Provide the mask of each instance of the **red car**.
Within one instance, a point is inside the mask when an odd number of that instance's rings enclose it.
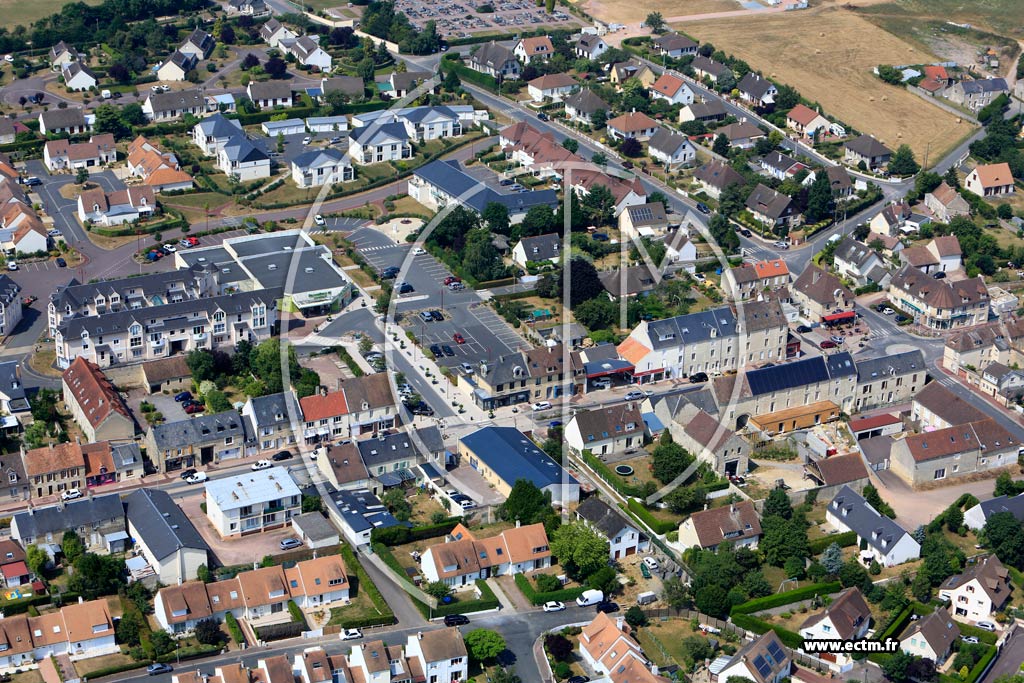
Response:
[[[199,245],[200,241],[199,239],[193,236],[190,236],[185,238],[190,245],[194,247],[195,246]]]
[[[446,286],[456,282],[461,282],[461,278],[454,276],[449,276],[445,278],[443,285],[447,285]]]
[[[198,403],[193,403],[188,405],[184,408],[184,412],[191,415],[192,414],[201,412],[205,411],[205,405]]]
[[[820,343],[820,348],[825,349],[830,349],[837,348],[838,345],[834,342],[830,340],[825,340]]]
[[[466,340],[465,339],[460,333],[455,333],[453,336],[453,341],[454,341],[458,344],[464,344]]]

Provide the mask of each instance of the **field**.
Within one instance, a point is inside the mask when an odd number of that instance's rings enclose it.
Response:
[[[976,0],[897,0],[881,2],[857,2],[861,9],[866,13],[914,18],[919,17],[946,20],[989,30],[1005,36],[1017,39],[1024,38],[1024,25],[1020,20],[1020,0],[987,0],[983,2]]]
[[[0,22],[0,26],[10,29],[18,25],[29,26],[32,22],[58,12],[69,0],[40,0],[36,2],[27,2],[23,0],[0,0],[0,16],[4,17]],[[99,5],[101,0],[84,0],[86,5]]]
[[[796,87],[806,99],[819,102],[826,111],[861,131],[871,133],[891,147],[909,143],[920,160],[927,153],[936,160],[971,132],[971,127],[951,114],[928,104],[912,93],[887,85],[872,74],[871,69],[880,63],[898,64],[931,62],[935,57],[914,47],[851,11],[832,7],[823,9],[686,23],[687,33],[745,60],[771,77]]]
[[[667,19],[698,14],[741,10],[739,2],[731,0],[649,0],[643,4],[628,0],[585,0],[579,4],[581,8],[596,18],[606,22],[631,23],[643,22],[650,12],[659,12]]]

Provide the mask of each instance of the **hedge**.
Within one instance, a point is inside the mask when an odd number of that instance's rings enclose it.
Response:
[[[447,60],[441,64],[446,67],[447,71],[454,71],[461,81],[465,81],[478,86],[492,93],[497,93],[498,89],[498,84],[495,78],[489,75],[471,69],[460,62],[453,60]]]
[[[500,603],[493,592],[484,580],[476,580],[476,587],[481,591],[481,598],[474,600],[454,602],[449,604],[440,603],[432,609],[427,605],[414,598],[413,601],[426,618],[441,617],[453,614],[461,614],[491,610],[499,608]]]
[[[371,544],[379,544],[390,547],[423,540],[445,536],[462,520],[456,517],[450,517],[441,523],[410,528],[401,526],[378,528],[373,529],[371,533]]]
[[[230,635],[237,645],[244,645],[246,642],[244,635],[239,625],[236,617],[231,612],[227,612],[225,616],[225,623],[228,629]]]
[[[46,140],[38,139],[11,143],[0,145],[0,152],[9,153],[22,151],[31,152],[40,152],[45,145]]]
[[[29,597],[5,602],[0,607],[5,615],[9,616],[15,614],[25,614],[28,610],[29,606],[51,605],[52,597],[46,594],[40,594]]]
[[[118,665],[101,668],[91,672],[88,675],[88,679],[92,680],[141,668],[148,665],[142,660],[141,662],[131,662]]]
[[[514,575],[514,580],[517,586],[526,598],[534,605],[542,605],[547,602],[553,601],[568,602],[573,601],[585,591],[586,587],[569,588],[547,592],[537,592],[527,577],[523,573],[518,573]]]
[[[822,595],[832,594],[842,590],[841,582],[829,582],[813,584],[781,593],[754,599],[733,607],[731,611],[732,615],[747,615]]]
[[[169,663],[177,660],[181,660],[205,657],[223,650],[221,645],[212,645],[198,644],[198,645],[181,648],[175,651],[156,658],[156,661],[163,663]]]
[[[337,347],[337,352],[339,357],[356,377],[361,377],[365,375],[365,371],[359,365],[344,347]]]
[[[286,622],[287,623],[271,624],[255,629],[258,639],[262,641],[271,641],[297,637],[301,635],[306,628],[304,623]]]
[[[813,540],[809,542],[810,551],[812,555],[817,555],[822,553],[833,543],[837,543],[841,548],[850,547],[857,543],[857,536],[854,531],[850,531]]]
[[[289,600],[287,603],[288,610],[292,618],[293,622],[301,624],[304,628],[305,631],[308,627],[305,616],[301,610],[293,600]]]
[[[582,453],[583,461],[619,493],[625,496],[637,497],[643,495],[643,492],[638,488],[625,483],[621,478],[614,474],[610,468],[603,462],[592,454],[591,451],[585,449]]]
[[[374,619],[374,623],[368,625],[381,624],[392,624],[396,622],[394,614],[369,576],[356,557],[353,550],[346,544],[341,550],[341,555],[346,565],[351,585],[354,572],[356,580],[355,586],[356,590],[364,590],[379,613]],[[359,626],[349,625],[343,622],[342,627],[355,628]]]
[[[746,614],[735,614],[730,619],[733,624],[746,630],[761,634],[765,633],[770,630],[775,631],[783,644],[792,649],[799,649],[803,642],[803,638],[797,633],[783,628],[779,626],[773,626],[767,622]]]
[[[627,504],[628,509],[638,516],[651,530],[658,534],[665,534],[678,528],[678,523],[668,520],[662,520],[658,519],[638,500],[634,498],[629,498]]]
[[[275,116],[282,113],[287,114],[289,118],[306,118],[315,115],[316,109],[311,107],[293,107],[285,109],[270,109],[258,112],[250,113],[233,113],[224,115],[226,118],[238,120],[242,126],[260,124],[270,121]]]
[[[179,230],[189,225],[187,220],[180,217],[176,217],[156,223],[143,226],[132,226],[125,228],[105,228],[93,226],[88,231],[107,237],[119,237],[134,236],[140,233],[147,235],[179,229]]]

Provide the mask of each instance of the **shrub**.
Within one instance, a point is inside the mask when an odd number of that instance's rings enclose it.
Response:
[[[551,574],[539,574],[534,577],[534,581],[536,585],[537,591],[542,593],[556,591],[562,589],[562,583],[557,577]]]
[[[538,592],[530,583],[529,579],[524,574],[516,574],[514,580],[517,586],[526,598],[534,605],[541,605],[546,602],[553,601],[569,602],[576,599],[586,589],[582,587],[568,588],[547,592]]]
[[[246,642],[242,631],[235,616],[231,612],[227,612],[225,616],[225,623],[231,636],[237,645],[242,645]]]

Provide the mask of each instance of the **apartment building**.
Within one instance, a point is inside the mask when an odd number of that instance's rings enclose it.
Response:
[[[386,374],[380,373],[341,381],[339,389],[332,392],[323,387],[316,393],[298,400],[304,427],[303,436],[305,443],[311,444],[378,433],[382,430],[396,426],[398,419],[398,409]]]
[[[252,437],[260,453],[267,454],[294,447],[297,441],[295,431],[292,425],[292,419],[298,423],[301,419],[297,402],[292,392],[281,392],[260,397],[249,397],[240,412],[250,423],[252,430]]]
[[[982,277],[969,278],[955,282],[946,279],[938,280],[910,265],[905,265],[897,271],[890,282],[888,299],[894,306],[913,317],[916,323],[935,330],[946,330],[977,325],[987,322],[990,310],[990,299],[988,290]]]
[[[785,261],[778,259],[749,263],[745,262],[739,266],[726,270],[723,277],[723,287],[727,296],[734,300],[741,300],[745,301],[757,297],[767,291],[774,290],[788,285],[790,274]]]
[[[880,406],[900,404],[909,401],[928,380],[925,362],[921,350],[914,350],[876,358],[856,361],[857,385],[854,406],[857,412]]]
[[[150,425],[145,436],[148,457],[158,471],[166,473],[213,463],[219,463],[247,456],[256,452],[254,436],[250,432],[246,421],[235,409],[223,412],[190,417],[176,421]]]
[[[208,519],[222,537],[246,535],[284,526],[295,516],[301,513],[301,492],[286,469],[278,466],[263,470],[249,472],[206,482],[205,487]]]

